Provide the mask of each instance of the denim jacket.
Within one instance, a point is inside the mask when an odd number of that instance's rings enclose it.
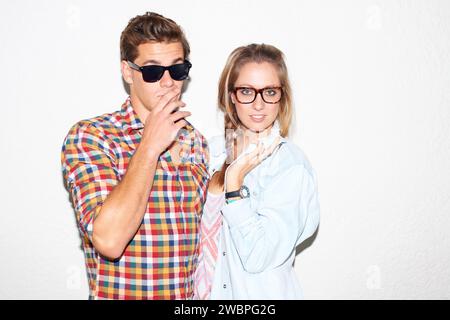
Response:
[[[215,268],[211,299],[301,299],[303,295],[293,267],[297,245],[313,235],[319,223],[319,206],[316,174],[303,152],[289,140],[281,138],[279,146],[272,154],[245,176],[244,181],[250,192],[250,197],[224,205],[221,210],[223,221],[218,248],[218,257]],[[226,158],[225,141],[222,137],[209,140],[210,154],[210,171],[211,175],[222,166]],[[274,126],[271,131],[278,137],[278,127]]]

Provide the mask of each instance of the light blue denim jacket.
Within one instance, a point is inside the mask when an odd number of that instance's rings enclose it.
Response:
[[[303,295],[293,267],[297,246],[314,233],[319,223],[319,206],[316,174],[303,152],[296,145],[282,137],[279,148],[248,174],[244,180],[244,185],[249,188],[250,197],[224,205],[221,210],[223,221],[218,248],[218,257],[215,269],[211,295],[211,299],[302,299]],[[226,157],[224,138],[216,138],[209,141],[210,155],[210,171],[211,175],[222,166]],[[278,137],[278,127],[271,129]]]

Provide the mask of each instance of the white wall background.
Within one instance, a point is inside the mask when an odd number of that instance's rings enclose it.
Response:
[[[221,133],[222,120],[216,114],[216,84],[226,58],[234,47],[252,42],[276,44],[286,54],[296,101],[296,129],[292,137],[307,153],[318,174],[322,212],[320,229],[314,242],[297,257],[296,269],[308,299],[450,299],[450,16],[450,0],[339,0],[278,1],[256,0],[199,1],[88,1],[1,1],[0,8],[0,88],[1,92],[0,159],[0,299],[87,299],[88,291],[83,258],[73,212],[60,174],[60,148],[68,129],[78,120],[117,110],[125,98],[119,67],[119,36],[130,18],[146,11],[155,11],[172,18],[183,26],[191,43],[192,81],[184,98],[193,114],[191,121],[208,137]]]

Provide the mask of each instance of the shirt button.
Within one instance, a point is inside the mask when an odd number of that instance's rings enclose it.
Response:
[[[226,256],[226,252],[224,250],[223,255],[224,256]]]
[[[255,198],[258,194],[257,192],[253,192],[252,194]]]
[[[223,288],[226,289],[226,284],[225,285],[224,283]]]

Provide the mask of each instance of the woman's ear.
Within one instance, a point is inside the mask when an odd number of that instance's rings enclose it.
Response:
[[[231,100],[233,105],[237,104],[235,103],[235,99],[234,94],[235,93],[231,92],[229,93],[230,97]]]

